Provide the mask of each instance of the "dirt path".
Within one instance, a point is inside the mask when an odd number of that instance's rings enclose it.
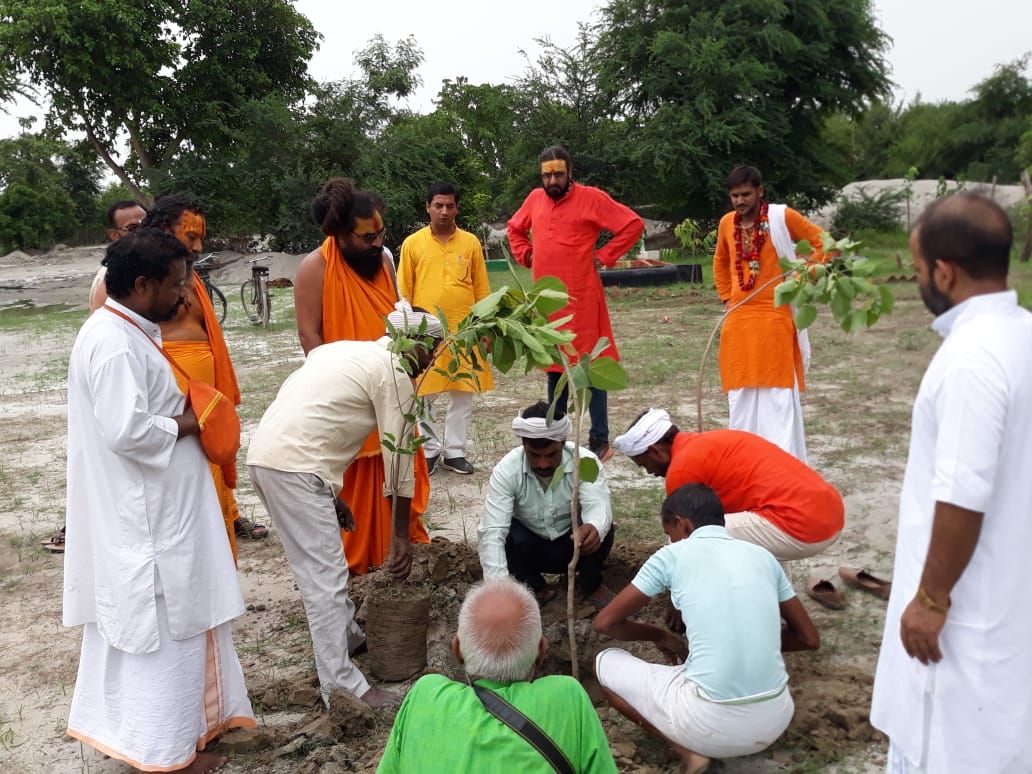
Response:
[[[82,303],[99,254],[80,250],[66,256],[0,267],[0,592],[5,599],[0,655],[0,756],[5,772],[126,771],[63,736],[77,662],[81,631],[61,627],[61,558],[43,553],[36,544],[62,524],[64,509],[65,376],[69,347],[85,315]],[[908,435],[909,405],[936,342],[913,286],[902,285],[896,315],[867,334],[847,338],[823,318],[813,328],[814,359],[805,409],[812,463],[844,492],[848,525],[841,539],[820,557],[796,563],[791,573],[797,590],[813,572],[832,576],[839,563],[889,572],[895,532],[895,512]],[[240,572],[249,612],[234,624],[241,661],[268,737],[262,750],[235,756],[228,770],[274,772],[372,770],[391,722],[384,716],[364,738],[313,750],[303,745],[274,758],[308,708],[273,698],[292,685],[302,700],[313,673],[305,618],[275,532],[269,541],[241,545]],[[788,658],[798,710],[791,732],[770,752],[723,765],[723,772],[877,770],[884,764],[884,745],[865,723],[885,605],[867,596],[850,594],[849,610],[835,614],[807,603],[825,638],[820,654]],[[716,310],[711,294],[681,289],[611,292],[611,308],[633,388],[610,397],[611,428],[618,433],[646,405],[666,406],[688,430],[694,423],[694,373]],[[433,535],[448,538],[470,552],[491,464],[516,444],[508,424],[517,411],[543,394],[543,379],[534,375],[498,378],[498,389],[477,401],[469,456],[478,471],[467,478],[443,471],[434,477],[427,522]],[[225,329],[244,390],[244,443],[281,382],[300,362],[289,290],[275,291],[272,330],[263,332],[248,325],[230,289],[247,271],[239,262],[217,280],[227,290],[232,310]],[[607,465],[621,543],[640,546],[624,556],[613,583],[626,582],[639,562],[662,537],[656,513],[662,486],[619,457]],[[599,710],[622,771],[666,771],[669,764],[662,749],[604,706]],[[431,631],[431,654],[449,638],[463,587],[451,582],[440,587],[438,602],[446,612]],[[727,421],[712,362],[708,370],[705,410],[710,427]],[[244,475],[238,495],[243,513],[267,520]],[[293,259],[283,256],[273,276],[290,272]],[[455,669],[442,654],[430,663],[447,672]]]

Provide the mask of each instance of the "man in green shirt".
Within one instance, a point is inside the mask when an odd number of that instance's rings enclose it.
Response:
[[[470,590],[460,610],[457,633],[452,642],[452,652],[465,670],[467,682],[454,681],[440,674],[421,677],[409,692],[397,715],[377,774],[418,771],[422,774],[486,774],[554,772],[552,764],[528,741],[489,712],[471,686],[481,686],[508,702],[537,726],[563,754],[574,772],[597,774],[617,772],[602,726],[587,694],[576,680],[567,676],[549,676],[533,679],[535,667],[547,652],[548,642],[542,635],[540,612],[534,596],[525,586],[506,576],[486,580]]]

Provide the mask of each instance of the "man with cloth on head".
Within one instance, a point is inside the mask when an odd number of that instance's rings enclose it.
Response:
[[[328,181],[312,204],[312,216],[327,238],[301,261],[295,279],[294,292],[298,334],[303,351],[307,355],[322,344],[339,341],[375,341],[384,335],[384,320],[399,299],[393,263],[383,245],[386,230],[381,213],[383,201],[372,191],[358,189],[352,180],[337,177]],[[353,508],[355,530],[340,532],[351,573],[361,574],[386,562],[392,541],[391,504],[383,494],[385,478],[380,437],[374,428],[343,475],[342,497]],[[412,499],[410,537],[414,543],[430,542],[421,518],[429,498],[429,476],[424,452],[420,448],[413,456],[415,487]]]
[[[198,435],[198,422],[161,351],[161,323],[175,318],[185,301],[189,280],[186,249],[176,238],[151,228],[141,228],[111,244],[105,254],[107,302],[82,327],[71,352],[68,381],[67,549],[64,568],[64,626],[85,625],[79,666],[68,723],[68,735],[140,770],[209,772],[225,762],[225,757],[197,752],[229,728],[256,726],[233,643],[230,621],[245,612],[237,575],[225,542],[220,506]]]
[[[888,771],[894,774],[1016,773],[1032,771],[1032,599],[1029,592],[1028,556],[1032,538],[1032,317],[1006,283],[1014,234],[1008,214],[993,200],[968,192],[937,200],[922,214],[909,239],[921,298],[935,318],[931,327],[944,338],[923,376],[913,407],[911,437],[900,500],[893,582],[874,686],[870,723],[889,736]]]
[[[815,556],[836,541],[844,527],[844,504],[837,490],[806,464],[759,436],[739,430],[713,430],[700,433],[680,432],[665,410],[650,408],[636,419],[625,434],[614,440],[614,447],[654,476],[664,477],[668,496],[685,483],[703,483],[715,492],[724,508],[727,533],[733,537],[763,546],[781,562]]]
[[[565,573],[574,551],[571,512],[573,481],[573,443],[566,440],[572,426],[567,415],[547,423],[548,403],[540,401],[526,409],[511,422],[513,430],[523,443],[503,457],[494,468],[490,478],[483,517],[478,529],[478,550],[485,577],[489,578],[511,575],[531,588],[542,605],[555,598],[557,591],[547,585],[541,573]],[[614,532],[610,494],[600,463],[598,478],[593,482],[580,481],[579,495],[578,534],[580,550],[577,574],[580,589],[589,604],[600,607],[612,599],[612,593],[602,582],[602,568],[613,544]],[[598,459],[591,451],[580,448],[580,458]]]
[[[795,244],[805,238],[812,246],[809,263],[825,261],[819,227],[806,220],[799,212],[780,204],[767,204],[760,171],[750,165],[733,168],[726,182],[733,210],[720,219],[713,265],[714,282],[721,302],[730,310],[720,334],[719,359],[722,387],[728,396],[729,429],[744,430],[760,435],[806,463],[807,459],[800,394],[805,388],[805,375],[809,359],[809,344],[805,329],[797,334],[790,305],[774,306],[775,281],[763,286],[783,273],[778,258],[796,259]]]
[[[416,306],[441,311],[452,331],[468,315],[473,305],[491,293],[484,257],[479,240],[472,234],[457,227],[455,220],[458,212],[459,193],[454,183],[436,182],[429,187],[426,200],[426,210],[430,218],[429,225],[406,238],[402,245],[398,270],[400,295]],[[420,383],[418,395],[427,396],[427,404],[431,411],[435,397],[447,392],[449,402],[440,439],[431,434],[423,447],[431,475],[439,462],[445,469],[461,474],[472,474],[475,470],[466,458],[467,437],[473,409],[473,394],[494,389],[492,374],[484,361],[475,365],[467,359],[460,359],[458,372],[471,375],[452,379],[438,371],[446,371],[453,355],[445,350]]]
[[[443,331],[440,322],[431,315],[401,302],[387,318],[398,332],[422,341],[404,356],[390,351],[391,338],[384,333],[373,342],[341,340],[313,348],[302,366],[287,378],[254,432],[247,456],[248,471],[255,489],[277,527],[307,614],[323,701],[335,690],[345,690],[374,707],[397,706],[401,697],[371,686],[349,657],[366,639],[354,619],[355,607],[347,592],[349,569],[339,531],[354,529],[352,511],[341,486],[346,468],[353,462],[370,433],[393,436],[396,447],[407,448],[414,428],[404,417],[414,410],[413,379],[429,366]],[[382,496],[396,507],[386,569],[401,580],[408,576],[412,562],[409,527],[414,485],[411,455],[380,448],[385,475]]]
[[[821,638],[782,570],[768,551],[732,537],[724,527],[723,509],[714,492],[702,484],[685,484],[673,492],[662,505],[662,526],[671,543],[650,556],[635,577],[595,619],[595,631],[625,641],[652,641],[672,665],[651,664],[616,647],[603,650],[595,657],[596,674],[605,696],[619,712],[671,745],[682,761],[679,771],[699,774],[707,769],[710,757],[727,758],[757,753],[771,745],[789,725],[794,709],[781,651],[817,649]],[[665,628],[629,619],[665,590],[682,619],[688,642]]]
[[[540,613],[534,597],[524,586],[507,577],[487,579],[470,589],[459,611],[458,629],[450,648],[465,671],[464,683],[439,674],[424,675],[413,685],[397,715],[377,772],[387,774],[417,771],[429,774],[487,774],[506,772],[546,773],[564,770],[581,774],[615,774],[616,768],[605,733],[589,697],[577,681],[566,675],[534,676],[535,668],[544,658],[549,642],[543,637]],[[488,709],[485,700],[519,714],[502,720]],[[517,732],[509,722],[526,723],[525,731]],[[548,747],[558,766],[545,757]]]
[[[556,276],[565,284],[569,295],[569,304],[549,317],[553,320],[573,315],[564,328],[575,332],[573,348],[577,355],[590,354],[603,336],[610,344],[600,355],[619,359],[609,316],[604,291],[597,269],[601,265],[611,267],[634,246],[644,231],[644,221],[629,208],[617,202],[601,189],[575,183],[572,159],[568,151],[559,145],[544,149],[539,157],[541,188],[532,191],[507,224],[509,241],[513,255],[520,264],[531,268],[535,282],[543,276]],[[604,462],[610,457],[607,399],[606,391],[591,389],[589,449]],[[561,368],[553,367],[548,370],[548,397],[551,402],[561,374]],[[595,249],[602,230],[614,235],[603,247]],[[568,390],[564,389],[559,402],[559,413],[565,413]]]

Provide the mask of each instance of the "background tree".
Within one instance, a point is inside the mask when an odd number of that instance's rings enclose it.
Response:
[[[4,51],[0,82],[8,95],[16,88],[10,76],[19,75],[18,84],[33,83],[48,101],[48,125],[66,135],[81,131],[90,146],[125,186],[141,201],[148,199],[143,189],[152,173],[171,164],[181,152],[212,154],[227,147],[242,104],[272,94],[300,100],[307,84],[307,63],[319,38],[309,21],[284,0],[189,0],[182,4],[134,0],[83,0],[72,3],[56,3],[51,0],[0,0],[0,51]],[[126,140],[131,151],[124,162],[117,161],[121,141]]]
[[[635,124],[637,140],[630,153],[638,183],[637,201],[652,200],[674,214],[711,214],[724,196],[722,181],[733,164],[749,161],[759,166],[777,189],[813,200],[827,198],[826,172],[831,164],[819,140],[825,120],[834,113],[858,114],[867,100],[887,95],[889,84],[884,57],[888,39],[877,26],[869,0],[843,0],[833,3],[805,0],[612,0],[603,10],[594,52],[601,93]]]

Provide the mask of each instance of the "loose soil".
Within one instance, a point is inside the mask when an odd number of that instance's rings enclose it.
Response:
[[[102,250],[86,248],[36,257],[0,257],[0,589],[5,601],[0,650],[0,759],[9,772],[124,772],[127,768],[69,740],[63,733],[77,665],[81,632],[61,627],[61,557],[44,553],[37,543],[61,526],[64,512],[66,367],[70,345],[85,316],[85,295]],[[811,463],[845,494],[848,524],[840,540],[820,556],[794,563],[791,580],[799,591],[810,574],[833,578],[840,563],[890,575],[898,493],[907,446],[910,407],[919,379],[937,343],[912,283],[896,283],[896,314],[862,335],[846,337],[823,315],[811,329],[814,357],[804,404]],[[259,722],[256,732],[233,732],[224,742],[232,772],[374,771],[391,723],[391,713],[366,713],[341,699],[329,715],[319,710],[307,622],[275,530],[267,541],[240,541],[240,575],[248,610],[234,625],[235,639]],[[885,743],[867,722],[871,685],[884,616],[884,602],[847,589],[848,609],[832,613],[802,598],[822,633],[821,651],[786,656],[797,713],[787,733],[770,751],[714,766],[724,772],[809,771],[877,771],[884,765]],[[431,600],[427,670],[461,677],[448,648],[461,598],[481,573],[474,543],[490,466],[516,444],[508,424],[519,409],[544,396],[544,379],[535,374],[498,376],[497,389],[477,399],[468,457],[477,469],[471,476],[437,472],[426,517],[434,543],[416,549],[414,579],[401,589],[379,573],[352,579],[351,591],[364,621],[366,599],[375,589],[399,595],[429,589]],[[665,406],[683,428],[694,429],[696,374],[701,353],[720,308],[712,291],[679,285],[656,289],[609,289],[608,294],[616,335],[633,387],[610,395],[610,423],[615,436],[647,405]],[[244,316],[236,290],[249,273],[240,260],[213,276],[231,302],[225,331],[243,389],[243,446],[281,383],[301,362],[289,288],[273,289],[273,323],[268,331],[252,326]],[[657,521],[663,486],[618,456],[604,467],[613,495],[617,537],[606,571],[606,584],[619,590],[664,538]],[[672,770],[666,750],[603,703],[594,679],[585,678],[622,772],[658,772]],[[544,631],[552,644],[543,672],[569,672],[562,597],[543,608]],[[712,356],[705,373],[704,417],[707,428],[726,424],[726,409]],[[590,675],[591,656],[605,644],[590,629],[591,608],[580,604],[577,623],[582,675]],[[237,495],[244,515],[269,523],[245,475]],[[274,256],[272,278],[292,279],[298,257]],[[650,645],[631,645],[630,650],[655,661],[660,656]],[[645,610],[646,619],[661,620],[661,599]],[[415,678],[383,687],[404,691]],[[368,674],[368,653],[356,659]]]

